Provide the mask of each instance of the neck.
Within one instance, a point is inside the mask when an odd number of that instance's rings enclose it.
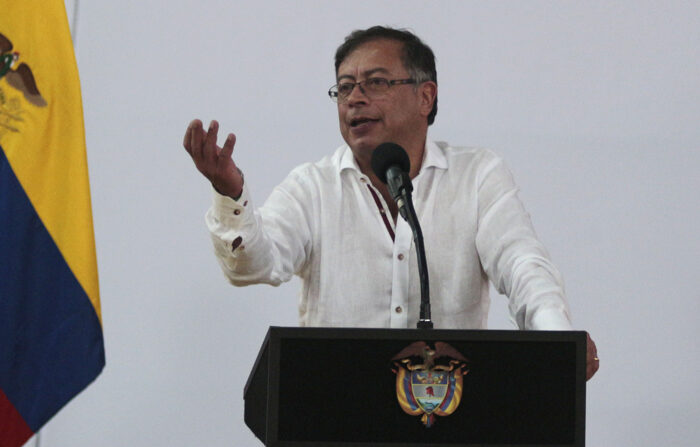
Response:
[[[416,177],[421,170],[425,149],[426,137],[424,136],[422,140],[415,144],[404,144],[397,142],[406,152],[409,158],[411,168],[408,176],[412,179]],[[370,151],[359,153],[353,150],[353,154],[361,172],[369,177],[376,186],[377,182],[381,183],[374,173],[371,167],[371,161],[372,151]]]
[[[421,140],[420,144],[411,150],[409,148],[405,148],[409,157],[410,163],[411,168],[409,174],[410,178],[413,179],[417,176],[421,169],[425,151],[426,138],[425,137]]]
[[[355,159],[362,173],[366,175],[374,187],[382,194],[392,216],[395,223],[398,215],[398,207],[391,196],[388,189],[387,185],[378,178],[371,167],[371,152],[363,154],[364,156],[354,153]],[[410,161],[411,168],[408,176],[413,179],[417,176],[421,168],[425,150],[425,144],[426,138],[425,136],[419,144],[411,145],[401,145],[406,151]]]

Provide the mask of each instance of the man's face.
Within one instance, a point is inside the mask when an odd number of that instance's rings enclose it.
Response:
[[[346,142],[351,148],[356,157],[368,157],[373,149],[383,142],[394,142],[405,147],[412,145],[424,144],[425,135],[427,131],[427,116],[432,106],[432,102],[426,106],[426,99],[419,88],[417,92],[413,84],[393,86],[379,96],[367,97],[357,85],[348,98],[347,102],[338,104],[339,122],[341,134]],[[368,42],[358,47],[345,58],[338,68],[337,77],[338,83],[363,81],[371,77],[381,77],[391,80],[410,78],[401,60],[402,43],[392,40],[382,39]]]

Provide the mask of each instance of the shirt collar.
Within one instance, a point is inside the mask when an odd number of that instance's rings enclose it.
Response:
[[[432,167],[443,169],[447,169],[448,167],[447,160],[443,151],[435,142],[426,138],[426,142],[423,161],[419,175],[427,168]],[[360,174],[361,172],[352,152],[348,145],[346,144],[342,155],[340,159],[340,163],[339,168],[341,172],[347,169],[353,170]]]
[[[348,144],[344,145],[342,154],[340,158],[340,163],[339,167],[341,172],[347,169],[353,170],[360,174],[361,172],[352,152]]]
[[[421,173],[425,169],[429,167],[435,167],[441,169],[447,169],[448,167],[447,160],[444,153],[444,150],[440,147],[432,140],[426,139],[426,146],[424,154],[424,157],[421,169]]]

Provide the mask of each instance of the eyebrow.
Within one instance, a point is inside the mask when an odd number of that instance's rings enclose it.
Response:
[[[367,78],[377,73],[390,74],[389,70],[386,69],[381,67],[377,67],[379,68],[374,68],[363,72],[364,77]],[[344,79],[350,79],[355,80],[356,78],[352,75],[342,75],[337,78],[337,81],[340,81]]]

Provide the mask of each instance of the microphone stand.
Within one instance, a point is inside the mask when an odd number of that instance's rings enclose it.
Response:
[[[418,269],[420,282],[421,294],[420,315],[417,324],[417,329],[433,329],[433,323],[431,319],[431,314],[429,288],[429,279],[425,251],[422,231],[413,205],[411,193],[413,189],[410,179],[404,171],[398,176],[387,176],[388,182],[397,181],[396,177],[403,177],[400,179],[403,187],[397,187],[394,191],[398,190],[399,194],[395,199],[401,215],[409,225],[413,233],[414,243],[416,248]]]

